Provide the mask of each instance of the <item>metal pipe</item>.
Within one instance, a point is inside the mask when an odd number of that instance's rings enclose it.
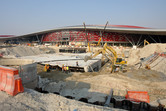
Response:
[[[109,107],[110,105],[110,101],[113,96],[113,89],[111,89],[110,94],[107,99],[104,105],[105,106]]]

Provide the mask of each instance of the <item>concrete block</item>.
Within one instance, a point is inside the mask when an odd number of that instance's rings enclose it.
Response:
[[[37,76],[37,63],[35,63],[31,64],[21,65],[19,68],[19,76],[21,77],[23,85],[25,83],[29,83],[35,80],[36,80]]]

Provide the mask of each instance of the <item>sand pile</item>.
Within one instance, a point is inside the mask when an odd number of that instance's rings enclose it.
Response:
[[[146,46],[140,50],[140,57],[146,57],[154,53],[154,52],[161,53],[166,51],[166,44],[161,44],[157,43],[159,44],[151,44]]]
[[[75,111],[102,111],[119,111],[119,109],[110,108],[106,107],[92,105],[81,102],[75,100],[71,100],[58,95],[49,93],[50,94],[45,94],[39,93],[33,90],[27,89],[26,88],[24,93],[21,93],[13,97],[12,97],[8,95],[4,92],[0,91],[0,98],[1,96],[0,103],[0,110],[3,111],[10,111],[8,110],[15,111],[35,111]]]
[[[159,43],[155,44],[150,44],[141,49],[135,49],[137,50],[132,49],[130,50],[130,54],[128,59],[127,62],[128,60],[128,65],[133,65],[137,63],[138,61],[139,63],[140,58],[148,57],[149,56],[155,52],[159,53],[166,52],[166,44],[162,44]]]

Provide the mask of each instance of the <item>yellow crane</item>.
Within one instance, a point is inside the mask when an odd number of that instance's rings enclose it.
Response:
[[[123,58],[118,58],[116,51],[111,47],[106,45],[108,44],[106,42],[103,47],[103,49],[101,49],[95,52],[93,55],[89,56],[85,56],[84,60],[86,63],[89,59],[90,60],[100,54],[101,54],[109,60],[112,64],[111,69],[112,67],[111,72],[114,70],[114,67],[125,65],[127,64],[127,60],[126,62]]]

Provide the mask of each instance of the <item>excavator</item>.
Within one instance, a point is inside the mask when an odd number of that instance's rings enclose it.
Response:
[[[112,65],[111,68],[111,72],[113,72],[116,68],[127,64],[127,60],[126,62],[123,58],[118,58],[116,51],[111,47],[106,45],[108,44],[106,42],[103,47],[103,49],[101,49],[95,52],[93,55],[89,56],[85,56],[84,60],[86,63],[89,59],[90,60],[100,54],[101,54],[105,57],[110,61]]]
[[[144,43],[144,48],[147,43],[149,45],[150,44],[145,38]]]
[[[100,43],[102,38],[101,36],[98,42],[97,46],[100,46]]]

